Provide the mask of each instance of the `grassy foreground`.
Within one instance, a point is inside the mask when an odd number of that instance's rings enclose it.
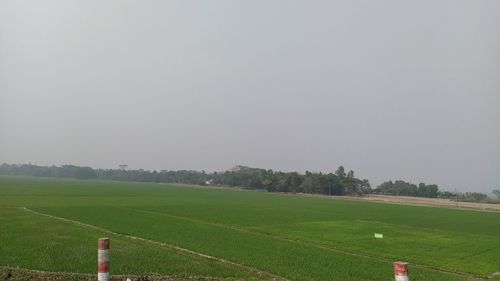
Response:
[[[94,273],[96,268],[96,249],[97,237],[111,236],[111,274],[152,275],[173,275],[181,277],[207,276],[217,278],[253,280],[279,279],[298,280],[334,280],[392,280],[392,261],[403,260],[411,263],[411,280],[421,281],[432,280],[446,281],[483,279],[500,270],[500,213],[458,210],[283,195],[259,192],[152,184],[0,177],[0,265],[61,272]],[[373,239],[373,232],[384,233],[384,239]],[[74,223],[87,223],[99,229]],[[76,221],[64,221],[47,215]],[[133,239],[126,235],[142,238]]]

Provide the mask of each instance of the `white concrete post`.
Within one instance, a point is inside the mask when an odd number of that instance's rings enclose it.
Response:
[[[108,281],[109,279],[109,247],[110,243],[109,238],[100,238],[98,241],[98,281]]]

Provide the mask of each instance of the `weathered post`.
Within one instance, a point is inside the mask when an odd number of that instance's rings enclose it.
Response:
[[[100,238],[98,241],[98,281],[108,281],[109,279],[109,247],[110,243],[109,238]]]
[[[394,262],[394,267],[395,281],[409,281],[408,272],[408,263],[406,262]]]

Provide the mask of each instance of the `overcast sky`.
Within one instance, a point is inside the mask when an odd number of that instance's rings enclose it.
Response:
[[[370,179],[373,186],[391,178],[439,184],[443,189],[488,191],[500,187],[500,0],[438,0],[294,1],[290,0],[164,1],[66,1],[14,1],[0,0],[0,163],[73,164],[112,169],[125,162],[132,168],[167,169],[225,170],[237,164],[288,171],[334,171],[339,164],[354,170],[357,177]]]

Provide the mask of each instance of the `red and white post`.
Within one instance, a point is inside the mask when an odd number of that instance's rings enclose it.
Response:
[[[394,262],[394,267],[395,281],[409,281],[408,272],[408,263],[406,262]]]
[[[109,248],[110,242],[109,238],[100,238],[98,241],[98,281],[108,281],[109,279]]]

